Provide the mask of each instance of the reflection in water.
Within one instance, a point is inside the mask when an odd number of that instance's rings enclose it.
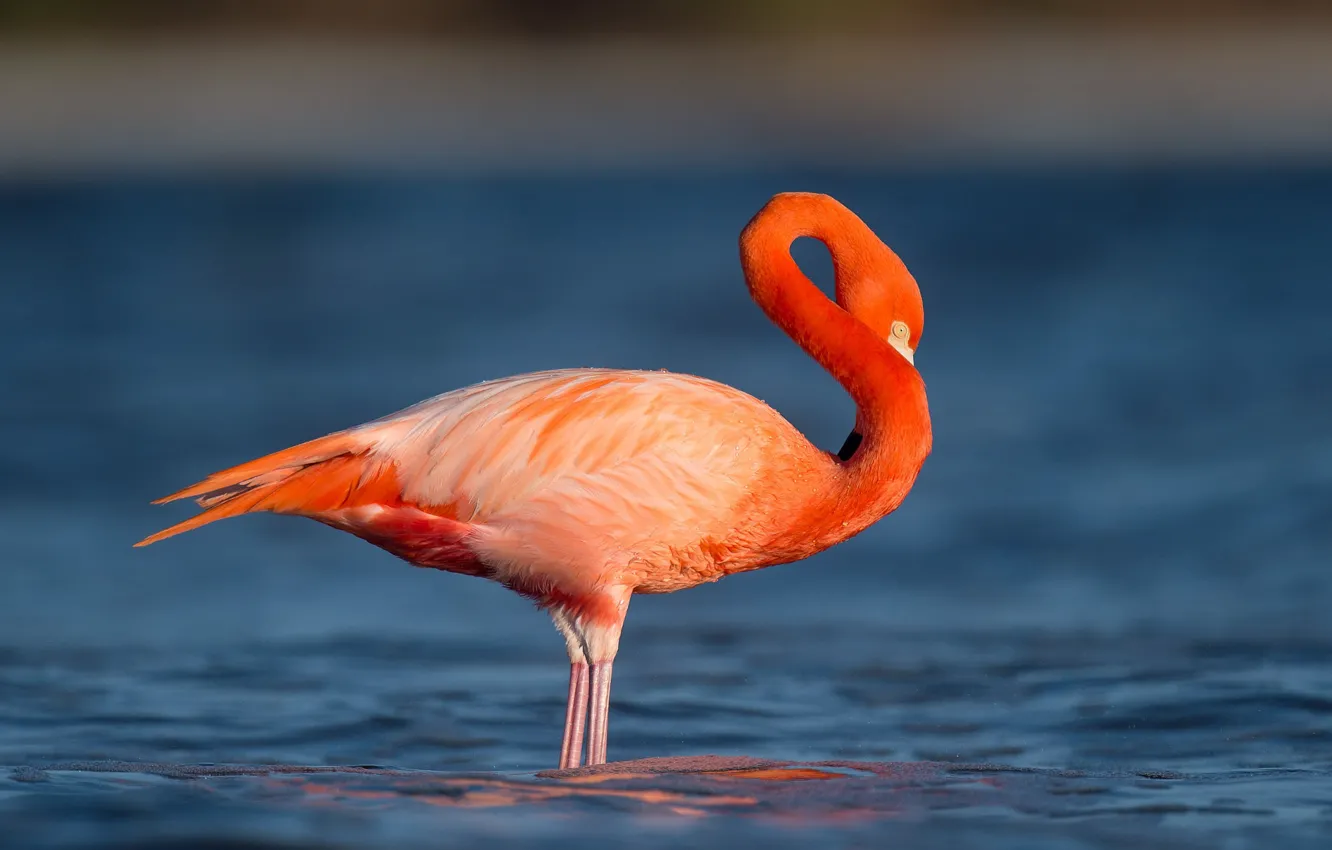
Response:
[[[27,769],[20,781],[89,786],[102,776],[102,790],[150,783],[157,777],[196,782],[223,796],[255,804],[387,809],[422,805],[463,809],[517,809],[528,815],[591,813],[609,806],[620,812],[690,816],[735,815],[787,822],[871,820],[949,811],[1002,811],[1011,816],[1065,818],[1120,815],[1207,815],[1254,818],[1275,815],[1275,809],[1246,802],[1236,793],[1247,784],[1282,772],[1257,771],[1195,776],[1154,772],[1093,772],[920,762],[892,763],[841,761],[797,763],[742,757],[701,756],[686,758],[652,758],[581,769],[525,774],[444,773],[367,767],[174,765],[119,762],[74,762]]]

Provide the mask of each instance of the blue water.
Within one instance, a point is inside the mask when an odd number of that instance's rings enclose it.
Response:
[[[462,846],[487,840],[571,847],[587,840],[697,846],[751,842],[961,847],[1324,846],[1332,839],[1332,297],[1332,171],[1290,169],[898,174],[810,173],[464,178],[419,175],[171,177],[0,183],[0,816],[15,846]],[[739,229],[774,191],[825,190],[851,206],[903,257],[921,284],[928,318],[917,361],[929,387],[936,447],[904,507],[866,534],[811,560],[633,604],[616,672],[611,727],[612,760],[714,753],[790,762],[871,762],[878,767],[818,781],[662,776],[588,786],[534,775],[556,762],[566,673],[563,643],[530,604],[480,580],[413,569],[353,538],[292,518],[246,516],[140,551],[129,544],[188,513],[147,502],[221,468],[478,380],[561,365],[666,368],[726,380],[768,401],[820,444],[836,451],[852,422],[850,401],[748,302],[735,249]],[[203,765],[381,766],[370,773],[213,775]],[[831,266],[817,245],[797,243],[797,259],[825,285]]]

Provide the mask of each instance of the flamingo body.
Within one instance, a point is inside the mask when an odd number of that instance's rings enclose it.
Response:
[[[740,390],[704,378],[663,372],[591,369],[546,371],[491,381],[447,393],[376,421],[314,440],[220,472],[161,501],[195,497],[205,511],[140,542],[143,546],[222,518],[259,511],[306,516],[364,539],[414,564],[495,580],[548,608],[568,645],[571,662],[570,707],[561,766],[577,765],[586,699],[594,701],[588,763],[603,760],[610,671],[630,595],[676,591],[734,573],[805,558],[860,532],[901,504],[931,447],[923,383],[911,362],[922,319],[917,288],[901,263],[850,211],[825,196],[785,195],[776,197],[745,230],[741,253],[754,299],[850,391],[858,406],[855,452],[844,458],[819,450],[775,410]],[[793,237],[807,234],[828,242],[837,272],[837,304],[831,303],[799,274],[787,250]]]
[[[302,453],[280,453],[219,474],[164,501],[233,489],[202,502],[211,511],[148,538],[151,543],[245,509],[307,516],[363,537],[420,566],[485,575],[543,601],[542,585],[567,597],[618,584],[638,593],[668,593],[740,571],[802,558],[863,527],[860,516],[853,526],[813,504],[831,482],[827,458],[771,407],[743,392],[711,380],[666,372],[573,369],[514,376],[447,393],[382,419],[315,441]]]

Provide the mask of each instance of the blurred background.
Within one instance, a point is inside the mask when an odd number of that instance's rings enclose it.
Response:
[[[928,320],[918,358],[934,411],[935,451],[903,508],[859,538],[815,558],[675,595],[635,599],[617,672],[618,757],[714,749],[804,755],[846,751],[910,757],[1006,753],[1019,762],[1065,764],[1087,758],[1244,760],[1208,744],[1182,754],[1163,738],[1125,740],[1173,696],[1105,697],[1103,706],[1139,705],[1103,727],[1082,725],[1085,689],[1031,727],[929,737],[919,726],[844,727],[859,686],[827,684],[818,649],[839,646],[852,681],[899,663],[923,676],[905,635],[932,635],[963,668],[999,646],[1009,672],[954,685],[948,718],[1053,646],[1079,646],[1122,672],[1172,657],[1198,669],[1197,646],[1240,646],[1270,692],[1317,691],[1332,602],[1332,351],[1328,251],[1332,241],[1332,5],[1314,0],[866,0],[613,3],[605,0],[288,0],[181,3],[168,0],[1,0],[0,16],[0,656],[16,676],[123,717],[148,700],[172,733],[106,722],[13,733],[0,751],[18,757],[277,758],[542,767],[556,742],[565,674],[562,642],[528,603],[480,580],[415,570],[357,540],[293,518],[243,517],[140,551],[129,545],[188,512],[147,502],[216,470],[470,383],[527,370],[586,365],[678,370],[724,380],[770,402],[820,445],[836,451],[853,420],[849,399],[748,302],[735,249],[740,228],[778,190],[826,191],[847,204],[900,253],[921,284]],[[208,712],[311,723],[310,696],[254,696],[298,670],[348,724],[279,740],[225,737]],[[809,712],[755,740],[752,722],[708,708],[714,697]],[[1323,703],[1285,703],[1280,728],[1326,731]],[[777,679],[717,672],[727,656],[765,659],[791,693],[764,691]],[[1274,647],[1314,647],[1291,679],[1270,672]],[[817,281],[831,283],[826,252],[802,240],[795,255]],[[1201,725],[1218,737],[1254,706],[1227,703]],[[469,692],[477,701],[445,727],[412,725],[454,710]],[[391,701],[407,687],[430,688],[424,703]],[[70,706],[38,687],[35,706]],[[199,674],[163,684],[163,668]]]

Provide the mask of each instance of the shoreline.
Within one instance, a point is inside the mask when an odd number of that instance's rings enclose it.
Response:
[[[1098,164],[1332,160],[1332,29],[1222,30],[1208,32],[997,32],[851,40],[842,38],[681,41],[628,39],[564,42],[206,38],[183,40],[0,42],[0,176],[188,168],[330,169],[379,167],[482,171],[674,168],[862,167],[1059,162]]]

